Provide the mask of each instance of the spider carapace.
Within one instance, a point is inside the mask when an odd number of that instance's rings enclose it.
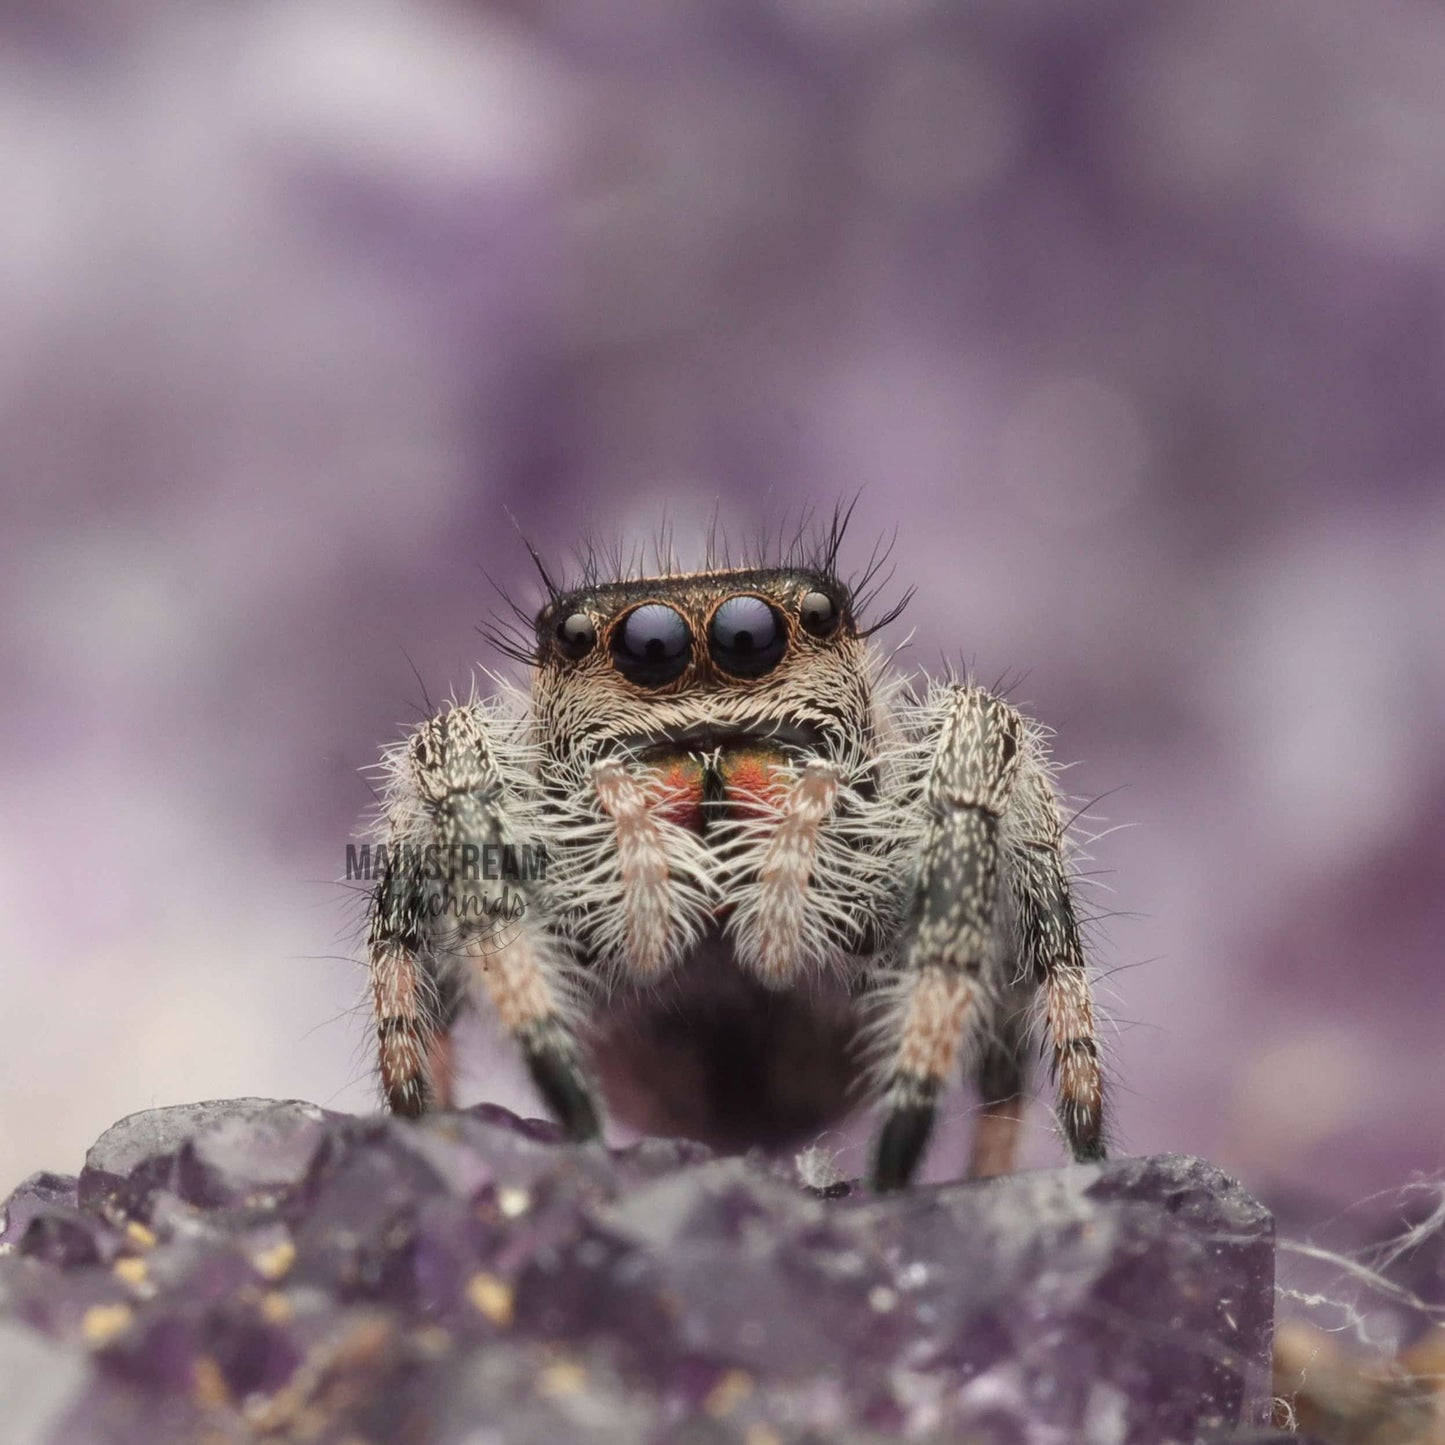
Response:
[[[1073,903],[1069,844],[1043,730],[997,694],[963,680],[905,677],[872,642],[829,555],[812,565],[710,570],[556,588],[536,618],[530,693],[498,681],[493,695],[445,708],[385,755],[384,823],[390,861],[371,903],[369,949],[382,1085],[390,1109],[407,1116],[451,1104],[451,1026],[467,1001],[490,1010],[519,1047],[543,1099],[574,1139],[598,1135],[603,1110],[649,1132],[685,1135],[730,1148],[804,1141],[838,1120],[869,1091],[882,1104],[871,1175],[877,1189],[906,1185],[924,1154],[941,1091],[967,1068],[984,1099],[970,1159],[974,1174],[1012,1167],[1034,1023],[1041,1023],[1052,1057],[1062,1131],[1075,1159],[1103,1158],[1103,1096],[1088,975]],[[519,899],[501,923],[483,895],[499,886],[460,861],[488,850],[546,861],[505,884]],[[451,861],[439,869],[406,864],[422,855]]]

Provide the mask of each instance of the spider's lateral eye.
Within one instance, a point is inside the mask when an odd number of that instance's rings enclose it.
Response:
[[[567,657],[575,660],[580,658],[592,650],[597,640],[597,629],[592,619],[586,612],[577,612],[566,617],[557,626],[555,634],[559,650]]]
[[[837,628],[841,619],[841,611],[834,599],[822,591],[809,591],[801,600],[799,607],[800,619],[805,630],[817,637],[829,637]]]
[[[646,603],[629,612],[612,633],[612,652],[619,670],[629,680],[642,686],[657,687],[675,680],[686,668],[691,658],[692,638],[688,623],[678,611],[662,603]]]
[[[722,670],[740,676],[758,676],[772,669],[783,656],[788,641],[786,626],[774,607],[762,598],[746,593],[725,599],[714,612],[709,628],[709,642],[713,661]]]

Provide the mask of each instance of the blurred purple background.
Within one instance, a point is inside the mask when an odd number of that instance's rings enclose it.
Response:
[[[559,561],[584,529],[648,538],[666,511],[685,557],[715,509],[735,536],[863,490],[847,561],[896,528],[897,581],[919,589],[903,623],[919,664],[963,656],[985,677],[1027,673],[1015,696],[1056,727],[1072,790],[1121,825],[1094,849],[1118,910],[1103,950],[1121,1140],[1130,1151],[1198,1151],[1308,1216],[1442,1167],[1445,724],[1445,11],[1391,0],[1079,5],[1056,0],[620,0],[612,5],[11,1],[0,14],[0,454],[3,524],[1,1187],[40,1165],[72,1169],[100,1129],[128,1110],[225,1094],[291,1095],[358,1110],[373,1101],[354,902],[334,881],[370,795],[358,771],[422,709],[415,669],[435,697],[499,659],[474,631],[497,604],[483,569],[531,605],[536,584],[505,510]],[[533,1107],[511,1058],[474,1051],[467,1092]],[[1034,1110],[1030,1159],[1058,1158],[1043,1107]]]

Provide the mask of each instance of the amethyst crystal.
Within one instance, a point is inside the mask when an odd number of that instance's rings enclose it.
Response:
[[[967,1440],[971,1442],[1220,1442],[1268,1437],[1273,1227],[1266,1211],[1210,1165],[1182,1156],[1123,1160],[874,1198],[856,1187],[807,1188],[781,1166],[657,1140],[622,1150],[562,1145],[552,1129],[487,1107],[411,1122],[335,1115],[305,1104],[243,1100],[148,1112],[121,1121],[92,1148],[78,1181],[34,1175],[7,1201],[0,1272],[0,1385],[10,1441],[48,1442],[263,1439],[556,1442]]]

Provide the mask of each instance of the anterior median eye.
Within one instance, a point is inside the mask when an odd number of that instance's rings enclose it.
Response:
[[[676,609],[660,603],[647,603],[628,613],[613,633],[612,649],[618,668],[628,679],[642,686],[657,687],[673,681],[685,670],[691,655],[692,638],[687,622]]]
[[[714,612],[709,630],[710,649],[714,663],[724,671],[741,676],[758,676],[772,669],[784,654],[787,644],[787,634],[782,619],[770,604],[756,596],[740,595],[726,599]]]

